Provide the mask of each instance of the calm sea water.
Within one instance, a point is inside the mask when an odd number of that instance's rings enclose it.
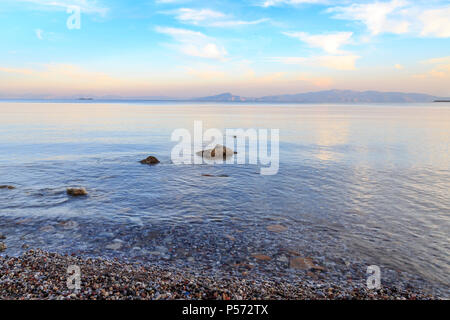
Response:
[[[354,260],[362,261],[417,275],[436,286],[448,289],[450,269],[450,106],[437,104],[419,105],[278,105],[155,103],[46,103],[0,102],[0,185],[15,185],[15,190],[0,189],[0,232],[7,235],[8,250],[2,254],[21,254],[24,245],[62,252],[73,252],[138,259],[153,257],[152,261],[188,261],[201,264],[225,265],[238,256],[243,259],[254,251],[272,254],[281,246],[294,247],[303,254],[311,256],[331,269]],[[278,175],[261,176],[256,165],[173,165],[169,154],[175,143],[170,140],[171,133],[178,128],[192,129],[195,120],[202,120],[204,128],[257,128],[280,129],[280,167]],[[87,198],[70,199],[64,192],[68,186],[83,186],[90,192]],[[138,164],[147,155],[156,155],[162,163],[152,167]],[[288,228],[287,232],[273,233],[265,228],[272,224],[281,224]],[[205,177],[204,174],[225,175],[229,177]]]

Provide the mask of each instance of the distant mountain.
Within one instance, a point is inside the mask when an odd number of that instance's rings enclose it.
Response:
[[[359,92],[361,91],[343,90],[330,90],[326,91],[322,91],[294,94],[267,96],[259,98],[242,97],[233,95],[230,93],[226,93],[214,96],[192,99],[196,101],[205,101],[228,102],[236,101],[275,102],[315,103],[381,103],[385,102],[394,103],[423,102],[432,102],[439,98],[431,95],[416,93],[387,92],[369,91]]]
[[[251,101],[255,101],[255,99],[253,98],[245,98],[238,96],[233,95],[230,93],[225,93],[217,95],[205,97],[197,98],[191,100],[198,101],[202,101],[221,102],[238,102]]]

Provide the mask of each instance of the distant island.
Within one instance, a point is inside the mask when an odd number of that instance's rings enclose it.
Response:
[[[387,92],[369,91],[335,90],[329,90],[325,91],[311,92],[306,93],[266,96],[258,98],[237,96],[230,93],[225,93],[213,96],[203,97],[191,99],[191,101],[231,102],[274,102],[297,103],[403,103],[426,102],[435,102],[448,101],[441,98],[425,94],[415,93]]]
[[[441,97],[418,93],[389,92],[371,91],[337,90],[325,90],[320,91],[292,94],[273,95],[260,97],[247,97],[226,93],[204,97],[186,98],[177,98],[165,96],[127,96],[111,95],[97,96],[91,95],[82,97],[76,96],[37,96],[15,97],[10,98],[4,97],[2,99],[27,100],[71,100],[105,102],[136,101],[199,102],[243,102],[278,103],[422,103],[445,102],[450,102],[450,97]]]

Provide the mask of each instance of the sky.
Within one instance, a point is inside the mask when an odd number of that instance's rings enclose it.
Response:
[[[116,97],[168,97],[181,98],[206,96],[226,92],[251,97],[336,89],[414,92],[450,97],[450,0],[390,0],[386,1],[362,0],[358,1],[336,0],[212,0],[205,1],[183,0],[0,0],[0,98]]]

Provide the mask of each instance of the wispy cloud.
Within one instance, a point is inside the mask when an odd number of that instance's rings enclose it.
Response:
[[[327,56],[304,57],[275,57],[270,59],[271,61],[278,62],[286,64],[292,64],[305,65],[318,66],[337,70],[346,71],[356,70],[356,62],[360,57],[356,55],[325,55]]]
[[[356,62],[360,57],[360,56],[341,50],[341,47],[346,44],[351,43],[353,32],[339,32],[333,33],[312,35],[304,32],[284,32],[285,35],[298,39],[311,47],[322,49],[326,55],[321,55],[309,57],[280,57],[272,58],[272,60],[286,64],[295,64],[316,66],[345,71],[356,70]]]
[[[414,75],[415,78],[450,78],[450,56],[446,57],[444,57],[429,59],[422,62],[424,64],[433,66],[431,70],[425,73],[419,74]]]
[[[157,27],[156,30],[157,32],[171,36],[177,43],[177,46],[181,52],[187,55],[197,57],[212,59],[223,60],[227,54],[225,48],[217,43],[217,42],[214,38],[206,36],[206,35],[200,32],[184,29],[179,28],[163,27]]]
[[[268,21],[268,19],[261,19],[248,21],[235,19],[231,16],[215,10],[207,9],[180,8],[180,9],[170,12],[175,14],[177,20],[183,23],[200,26],[215,27],[234,27],[246,25],[250,25],[259,24]]]
[[[35,72],[31,69],[22,69],[14,68],[0,67],[0,72],[14,74],[25,75],[29,75],[34,73]]]
[[[436,9],[425,10],[419,18],[423,25],[421,33],[422,36],[433,36],[441,38],[446,38],[450,37],[450,6],[444,8]]]
[[[90,14],[98,14],[104,16],[110,10],[103,5],[99,4],[98,0],[16,0],[20,2],[30,3],[40,7],[41,8],[55,8],[65,10],[69,7],[74,6],[78,6],[83,13]]]
[[[263,7],[268,7],[286,4],[286,5],[290,5],[309,4],[326,4],[330,2],[331,1],[325,0],[265,0],[259,4]]]
[[[385,2],[376,2],[353,4],[349,6],[338,6],[327,9],[327,13],[332,13],[334,18],[340,19],[357,21],[365,25],[371,35],[378,35],[383,33],[404,34],[410,34],[425,37],[436,37],[445,38],[450,37],[450,6],[437,7],[436,1],[430,4],[419,3],[415,3],[404,0],[393,0]]]
[[[410,24],[407,20],[392,17],[394,13],[401,14],[399,10],[407,5],[407,2],[403,0],[393,0],[389,2],[378,2],[359,4],[353,4],[349,6],[328,8],[327,12],[336,14],[333,16],[338,19],[353,20],[359,21],[366,25],[369,31],[373,35],[377,35],[384,32],[395,33],[404,33],[408,32]]]
[[[323,49],[326,52],[332,54],[338,54],[342,53],[340,47],[351,42],[352,32],[340,32],[324,34],[313,35],[303,32],[282,32],[286,35],[291,37],[296,38],[312,47],[319,48]]]

